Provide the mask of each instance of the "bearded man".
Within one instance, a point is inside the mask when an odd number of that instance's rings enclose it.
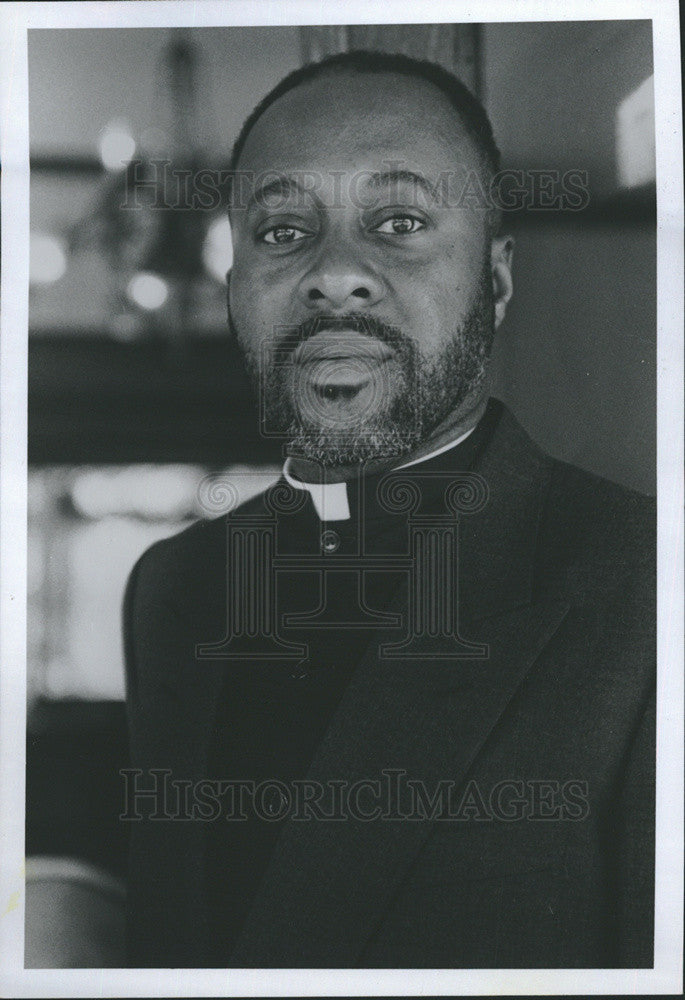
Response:
[[[126,801],[132,830],[129,906],[130,963],[139,967],[632,967],[653,965],[655,518],[647,499],[544,455],[491,392],[491,347],[512,293],[512,245],[493,200],[464,195],[492,190],[500,159],[485,111],[461,83],[443,69],[405,57],[359,52],[332,57],[287,76],[254,110],[234,145],[231,218],[235,258],[229,280],[229,320],[260,394],[262,430],[286,439],[284,475],[276,486],[220,518],[203,522],[147,550],[131,575],[124,604],[132,761]]]

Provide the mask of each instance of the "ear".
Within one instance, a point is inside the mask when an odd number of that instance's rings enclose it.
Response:
[[[513,293],[512,264],[513,260],[514,240],[512,236],[506,235],[493,238],[491,245],[491,266],[493,286],[493,292],[495,307],[495,329],[499,327],[505,316],[507,305]]]

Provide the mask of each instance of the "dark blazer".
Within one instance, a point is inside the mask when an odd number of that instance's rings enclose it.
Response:
[[[542,454],[506,409],[476,469],[488,485],[489,499],[482,511],[460,518],[460,632],[465,639],[488,644],[488,659],[445,661],[380,660],[374,643],[367,649],[315,754],[308,777],[322,781],[343,776],[351,781],[398,767],[432,788],[446,778],[486,800],[495,786],[523,792],[528,814],[511,820],[485,816],[477,802],[468,820],[286,822],[230,963],[236,967],[652,967],[653,961],[655,602],[655,510],[650,500]],[[222,639],[226,629],[226,522],[223,518],[198,524],[147,551],[131,575],[124,604],[132,766],[146,773],[158,767],[190,782],[203,778],[218,696],[231,665],[195,659],[196,643]],[[202,821],[133,820],[129,891],[129,945],[131,966],[202,967],[207,961],[209,928],[204,886]]]

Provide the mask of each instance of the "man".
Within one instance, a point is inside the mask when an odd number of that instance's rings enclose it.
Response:
[[[440,68],[399,56],[352,52],[300,70],[283,80],[249,117],[233,149],[233,265],[229,286],[229,319],[261,394],[263,428],[286,436],[286,466],[278,488],[149,549],[131,574],[125,608],[132,765],[128,789],[132,831],[129,944],[131,965],[270,967],[628,967],[652,966],[654,703],[654,515],[646,499],[544,455],[490,392],[490,349],[512,293],[512,239],[499,234],[497,207],[463,191],[489,191],[498,168],[498,151],[484,110],[461,84]]]

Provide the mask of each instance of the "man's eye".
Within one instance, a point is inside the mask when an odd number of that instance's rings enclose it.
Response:
[[[377,232],[401,235],[414,233],[426,227],[425,224],[416,217],[408,215],[397,215],[385,221],[373,230]]]
[[[261,239],[266,243],[279,245],[291,243],[306,237],[308,234],[302,230],[292,226],[282,225],[277,225],[263,233]]]

